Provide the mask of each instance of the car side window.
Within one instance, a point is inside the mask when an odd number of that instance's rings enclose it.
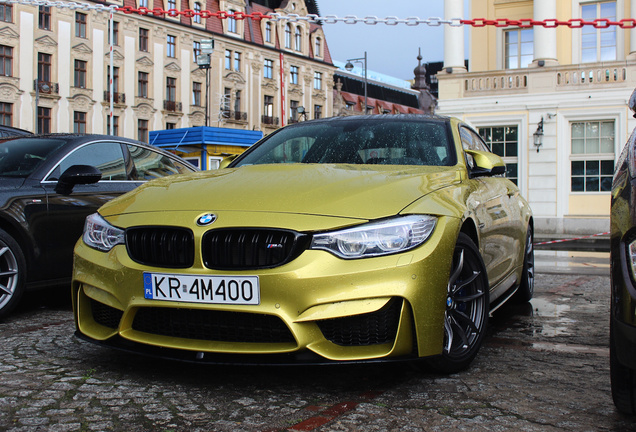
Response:
[[[150,180],[175,174],[189,173],[193,171],[186,165],[174,160],[169,157],[162,154],[143,147],[129,144],[128,149],[134,164],[134,168],[131,176],[131,180]]]
[[[68,155],[59,163],[46,180],[58,180],[63,172],[70,167],[74,165],[88,165],[93,166],[100,170],[102,174],[102,180],[127,180],[125,165],[121,144],[113,142],[97,142],[86,145],[75,150]]]

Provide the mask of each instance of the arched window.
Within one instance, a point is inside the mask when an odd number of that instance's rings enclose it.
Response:
[[[232,16],[228,16],[227,21],[227,28],[228,32],[234,33],[238,33],[236,19]],[[232,10],[229,10],[228,13],[233,15],[236,11]]]
[[[318,57],[322,57],[322,41],[320,37],[316,37],[315,42],[315,50],[314,55]]]
[[[297,26],[295,30],[295,50],[297,51],[301,51],[302,49],[302,35],[301,31],[302,31],[300,26]]]
[[[287,24],[285,30],[285,48],[291,48],[291,42],[292,36],[291,25],[289,24]]]
[[[199,2],[195,2],[194,5],[194,12],[197,13],[201,13],[202,7],[201,3]],[[201,19],[201,15],[199,15],[195,14],[193,17],[193,22],[197,24],[201,24],[202,20]]]

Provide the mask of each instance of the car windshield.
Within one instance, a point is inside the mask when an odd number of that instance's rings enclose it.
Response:
[[[46,161],[49,156],[59,148],[65,144],[65,140],[55,139],[47,139],[22,138],[5,141],[0,143],[0,176],[15,177],[19,177],[23,178],[27,177]]]
[[[364,119],[339,119],[328,121],[310,122],[285,128],[267,138],[240,158],[234,166],[259,164],[304,163],[337,164],[425,165],[430,166],[447,166],[456,164],[445,122],[437,120],[420,120],[368,118]]]

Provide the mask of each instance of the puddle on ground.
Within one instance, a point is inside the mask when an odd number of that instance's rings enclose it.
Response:
[[[533,298],[530,302],[533,308],[533,316],[551,318],[550,322],[543,322],[542,324],[541,335],[549,337],[568,335],[571,335],[571,324],[575,322],[575,321],[564,316],[564,314],[570,311],[570,305],[566,304],[556,304],[544,298]]]

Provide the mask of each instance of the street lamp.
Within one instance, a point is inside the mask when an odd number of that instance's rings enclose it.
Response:
[[[201,39],[201,54],[198,55],[196,59],[198,65],[200,69],[206,69],[206,89],[205,112],[205,126],[208,126],[209,122],[209,80],[211,64],[211,55],[214,50],[214,39]]]
[[[353,70],[354,66],[351,62],[355,62],[363,64],[364,68],[364,99],[365,97],[364,104],[364,114],[367,114],[367,87],[368,83],[367,74],[367,53],[365,50],[364,57],[358,58],[348,59],[346,64],[345,69],[350,72]]]

